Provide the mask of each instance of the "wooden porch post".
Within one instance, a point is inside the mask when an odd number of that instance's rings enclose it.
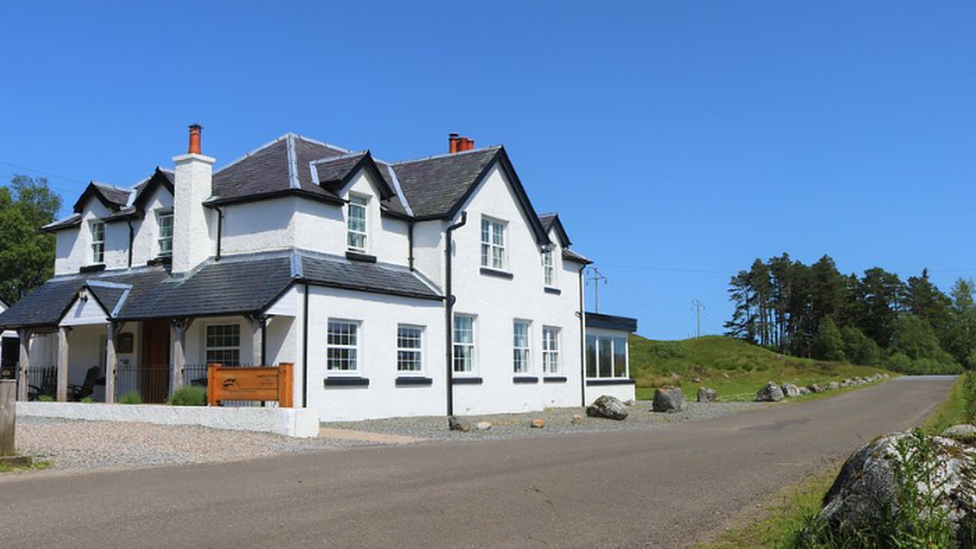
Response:
[[[262,318],[249,316],[246,318],[252,334],[252,365],[258,366],[263,365],[264,355],[263,351],[264,341],[264,335],[266,328],[266,320]]]
[[[68,377],[68,354],[69,350],[68,335],[70,328],[66,327],[59,327],[58,332],[58,352],[57,375],[57,396],[56,401],[63,402],[67,401]]]
[[[174,319],[172,322],[171,338],[173,347],[171,364],[170,395],[183,385],[185,365],[186,363],[186,333],[189,329],[193,321],[192,317],[185,319]]]
[[[105,393],[104,402],[110,404],[115,402],[115,393],[117,362],[117,340],[118,336],[121,331],[123,324],[116,322],[109,322],[107,326],[106,351]]]
[[[32,333],[31,329],[24,328],[17,331],[18,335],[20,348],[19,358],[18,391],[17,399],[23,401],[27,401],[29,392],[29,379],[30,353],[30,340]]]

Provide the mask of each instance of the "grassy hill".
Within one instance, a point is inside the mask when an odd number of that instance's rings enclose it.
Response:
[[[721,400],[752,400],[759,389],[768,381],[780,383],[788,382],[803,386],[813,383],[827,383],[860,376],[866,377],[885,370],[877,368],[789,357],[734,339],[718,336],[711,336],[681,341],[656,341],[633,335],[630,340],[630,372],[637,385],[637,394],[640,399],[652,398],[654,388],[666,385],[681,386],[687,398],[694,399],[699,387],[703,385],[716,389]]]

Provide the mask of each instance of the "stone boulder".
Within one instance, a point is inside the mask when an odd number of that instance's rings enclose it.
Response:
[[[684,396],[682,390],[677,387],[664,387],[656,389],[653,400],[652,407],[653,411],[660,412],[672,413],[681,411],[684,406]]]
[[[800,387],[799,390],[799,395],[801,396],[805,396],[811,394],[811,391],[806,387]]]
[[[533,419],[530,424],[531,428],[541,429],[545,427],[546,423],[544,419]]]
[[[822,393],[824,392],[824,388],[820,385],[816,383],[812,383],[806,387],[811,393],[817,394]]]
[[[976,440],[976,425],[968,424],[961,424],[950,427],[943,431],[942,436],[948,438],[967,444],[973,444]]]
[[[491,429],[492,427],[492,423],[485,421],[481,421],[476,424],[476,429],[479,431],[487,431]]]
[[[900,503],[904,494],[899,481],[907,474],[908,481],[919,491],[919,498],[933,498],[938,511],[945,512],[962,547],[969,547],[964,524],[972,519],[976,510],[976,485],[973,481],[973,463],[976,458],[976,449],[944,437],[925,437],[912,433],[897,433],[879,438],[863,446],[848,458],[833,485],[824,498],[824,506],[815,520],[836,539],[842,539],[846,535],[888,531],[890,517],[898,518]],[[928,463],[932,468],[932,483],[922,481],[922,467],[917,463],[909,467],[904,466],[904,462],[925,454],[932,456]],[[927,512],[916,504],[918,512]]]
[[[783,395],[787,398],[795,398],[801,395],[798,387],[794,384],[790,383],[785,383],[780,386]]]
[[[450,430],[455,431],[468,432],[471,430],[471,426],[470,422],[458,417],[454,416],[449,416],[448,421]]]
[[[758,392],[756,396],[756,402],[778,402],[783,400],[784,396],[782,389],[774,382],[770,381],[762,388]]]
[[[700,387],[697,394],[697,401],[700,403],[708,403],[717,402],[718,395],[717,391],[711,388],[705,387]]]
[[[574,414],[571,419],[571,423],[575,425],[578,425],[582,423],[583,419],[583,417],[579,414]]]
[[[608,395],[602,395],[595,400],[586,410],[587,416],[604,418],[621,421],[627,418],[629,414],[627,406],[621,401],[615,397]]]
[[[833,391],[839,390],[841,387],[839,383],[837,382],[830,382],[828,385],[828,390]]]

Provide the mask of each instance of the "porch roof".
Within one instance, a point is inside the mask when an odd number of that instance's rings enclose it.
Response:
[[[399,266],[352,261],[343,257],[296,251],[224,257],[219,261],[211,260],[187,275],[172,275],[161,268],[140,268],[123,271],[53,277],[0,315],[0,329],[56,327],[84,288],[93,296],[113,320],[126,321],[248,314],[261,314],[295,283],[301,283],[422,299],[442,300],[439,293],[415,273]]]

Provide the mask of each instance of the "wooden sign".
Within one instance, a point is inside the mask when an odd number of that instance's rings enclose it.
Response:
[[[233,367],[216,364],[208,364],[207,403],[212,406],[219,406],[221,401],[229,400],[246,401],[277,401],[281,407],[293,407],[293,363],[283,363],[276,367],[269,366],[253,367]]]

